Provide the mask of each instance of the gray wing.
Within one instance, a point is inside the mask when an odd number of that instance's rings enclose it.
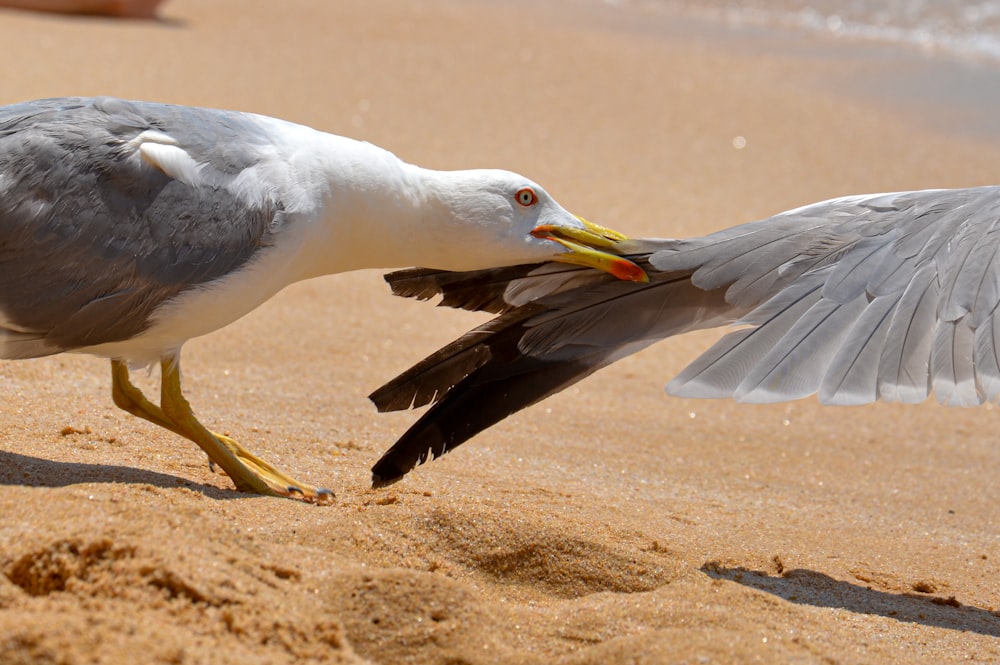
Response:
[[[942,403],[966,406],[1000,398],[1000,372],[996,352],[996,312],[1000,297],[1000,187],[958,190],[938,190],[837,200],[814,205],[659,252],[649,259],[659,270],[693,269],[692,284],[705,289],[725,288],[727,304],[754,308],[736,323],[743,328],[730,333],[667,385],[672,394],[693,397],[733,397],[744,402],[774,402],[800,398],[816,393],[825,404],[865,404],[876,400],[922,402],[932,391]]]
[[[601,281],[560,289],[509,310],[485,326],[443,348],[371,395],[380,410],[434,404],[373,467],[375,483],[390,483],[430,456],[441,455],[497,421],[660,339],[694,329],[737,323],[738,327],[688,367],[667,388],[673,394],[696,397],[732,397],[753,403],[794,399],[817,393],[826,404],[860,404],[878,399],[913,402],[923,400],[932,389],[943,403],[970,404],[1000,398],[1000,364],[996,351],[1000,328],[994,321],[1000,297],[1000,267],[997,260],[1000,188],[940,190],[837,199],[809,206],[700,238],[674,241],[637,240],[625,249],[648,270],[650,284]],[[447,303],[452,283],[470,291],[468,283],[453,277],[440,288]],[[517,278],[524,281],[531,269],[521,268]],[[435,290],[424,283],[424,298]],[[494,283],[492,293],[505,293]],[[494,311],[502,311],[493,295]]]
[[[154,309],[167,298],[241,268],[255,252],[267,245],[283,206],[272,193],[254,197],[229,186],[242,171],[256,166],[269,154],[267,134],[252,116],[230,112],[108,99],[65,98],[30,102],[0,108],[0,333],[4,333],[7,357],[28,357],[125,339],[143,331]],[[197,182],[176,179],[138,156],[136,139],[146,131],[168,136],[199,165]]]

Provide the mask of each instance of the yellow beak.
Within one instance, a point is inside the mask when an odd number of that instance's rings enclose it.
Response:
[[[549,225],[540,225],[531,231],[532,236],[558,243],[570,251],[556,256],[553,260],[597,269],[608,273],[621,280],[639,282],[649,282],[648,276],[642,268],[628,259],[602,250],[613,249],[618,243],[628,239],[623,234],[591,222],[581,217],[576,218],[584,225],[583,229]]]

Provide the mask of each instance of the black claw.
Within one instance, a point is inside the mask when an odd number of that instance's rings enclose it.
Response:
[[[317,487],[315,495],[307,495],[299,486],[289,485],[285,487],[289,497],[294,497],[302,499],[309,503],[314,503],[322,505],[332,503],[336,495],[330,490]]]
[[[317,490],[317,497],[315,503],[318,505],[324,505],[328,504],[333,503],[335,496],[334,492],[327,489],[321,488]]]

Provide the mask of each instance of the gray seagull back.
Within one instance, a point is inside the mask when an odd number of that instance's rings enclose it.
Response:
[[[128,339],[145,330],[156,307],[188,289],[197,288],[245,266],[258,251],[269,246],[283,206],[272,191],[254,198],[230,185],[238,175],[269,156],[267,130],[250,115],[231,112],[111,99],[64,98],[34,101],[0,109],[0,347],[5,357],[32,357]],[[198,164],[199,182],[192,184],[171,177],[138,156],[136,139],[144,132],[158,132],[169,137]]]

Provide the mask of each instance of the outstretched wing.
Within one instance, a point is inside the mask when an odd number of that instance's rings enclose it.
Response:
[[[670,394],[692,397],[732,397],[745,402],[773,402],[800,398],[816,393],[824,404],[863,404],[877,400],[919,402],[932,392],[945,404],[969,406],[1000,397],[1000,381],[995,340],[995,315],[1000,298],[1000,187],[959,190],[938,190],[837,200],[818,204],[708,237],[698,249],[663,252],[651,260],[656,267],[669,270],[696,264],[693,280],[700,288],[727,288],[726,302],[753,306],[751,313],[737,323],[747,326],[727,335],[668,384]],[[742,245],[756,236],[771,246],[747,251]],[[801,234],[787,228],[802,223],[813,228]]]
[[[599,281],[532,293],[541,295],[516,304],[506,300],[503,280],[495,280],[486,299],[450,298],[447,284],[438,288],[448,304],[467,302],[506,313],[440,350],[371,395],[380,410],[434,404],[372,468],[376,485],[393,481],[430,456],[441,455],[499,420],[658,340],[690,330],[734,323],[738,326],[669,383],[669,393],[691,397],[730,397],[754,403],[795,399],[816,393],[825,404],[859,404],[879,400],[918,402],[933,391],[943,403],[965,405],[1000,398],[999,326],[995,322],[1000,295],[999,232],[1000,187],[936,190],[834,199],[699,238],[674,241],[632,241],[625,250],[648,271],[649,284]],[[521,268],[517,279],[530,281],[530,269]],[[469,290],[461,275],[449,279]],[[435,290],[417,290],[426,297]]]

